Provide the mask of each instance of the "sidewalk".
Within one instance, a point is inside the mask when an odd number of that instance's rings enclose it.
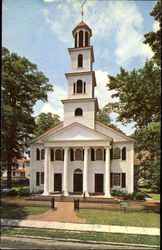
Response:
[[[102,225],[98,224],[68,223],[50,221],[46,221],[26,220],[15,220],[5,219],[1,219],[1,226],[5,226],[22,227],[36,228],[51,229],[69,230],[74,231],[89,231],[98,232],[117,233],[133,234],[150,235],[160,235],[160,229],[158,228],[135,227],[123,226],[122,226]]]

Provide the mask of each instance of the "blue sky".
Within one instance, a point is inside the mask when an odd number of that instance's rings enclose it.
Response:
[[[48,95],[48,103],[44,103],[39,100],[34,107],[34,116],[42,112],[47,112],[58,113],[63,120],[63,107],[60,100],[66,98],[67,81],[64,74],[70,71],[70,62],[67,48],[73,47],[72,29],[81,21],[81,4],[84,2],[80,0],[65,0],[59,1],[53,0],[3,0],[2,19],[2,45],[21,56],[24,56],[33,63],[37,64],[38,70],[42,71],[54,87],[54,92]],[[157,1],[125,1],[87,0],[84,6],[84,21],[89,25],[92,30],[92,35],[91,44],[94,48],[95,60],[93,67],[96,75],[97,84],[95,95],[98,99],[100,108],[110,101],[116,101],[110,97],[112,93],[105,87],[108,81],[107,74],[116,75],[119,71],[121,66],[127,70],[142,67],[146,59],[152,56],[152,52],[150,48],[142,43],[144,39],[144,34],[152,30],[156,30],[158,25],[149,14],[155,5]],[[118,122],[118,127],[124,131],[129,136],[133,131],[133,123],[125,126]],[[115,114],[112,114],[112,118],[115,119]]]

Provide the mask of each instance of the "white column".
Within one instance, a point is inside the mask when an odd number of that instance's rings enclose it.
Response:
[[[88,178],[87,180],[88,174],[87,175],[88,169],[88,151],[89,147],[85,147],[84,150],[84,161],[83,176],[83,196],[85,193],[86,198],[87,197],[89,196],[88,191]]]
[[[49,195],[49,148],[45,148],[45,153],[44,168],[44,191],[43,195]]]
[[[67,181],[67,177],[68,163],[68,153],[69,151],[67,147],[65,147],[64,150],[64,163],[63,178],[63,187],[64,195],[67,196],[68,196],[68,192]]]
[[[104,187],[105,197],[109,198],[111,197],[110,190],[110,149],[109,147],[105,147],[106,151],[105,167],[104,180]]]

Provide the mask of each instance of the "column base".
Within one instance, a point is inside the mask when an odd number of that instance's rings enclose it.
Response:
[[[104,197],[107,198],[111,198],[112,197],[111,194],[105,194]]]
[[[82,196],[83,197],[89,197],[89,193],[88,192],[84,192]]]
[[[69,193],[66,191],[64,191],[63,194],[65,196],[69,196]]]
[[[44,195],[49,195],[49,192],[45,191],[41,194]]]

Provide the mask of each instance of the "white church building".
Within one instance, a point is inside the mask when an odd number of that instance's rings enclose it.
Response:
[[[109,198],[113,190],[121,190],[130,193],[134,192],[134,140],[111,128],[97,121],[96,120],[96,114],[99,110],[97,98],[94,97],[96,82],[95,73],[92,67],[94,60],[93,46],[90,45],[90,37],[93,35],[91,29],[82,21],[76,26],[72,32],[74,39],[74,47],[68,49],[71,62],[71,71],[65,74],[67,81],[68,88],[67,93],[67,99],[62,100],[64,111],[64,121],[51,128],[41,135],[31,141],[30,148],[30,160],[31,164],[30,177],[30,191],[38,192],[42,190],[44,195],[48,195],[56,193],[62,193],[66,196],[73,194],[81,194],[86,196],[99,194]]]

